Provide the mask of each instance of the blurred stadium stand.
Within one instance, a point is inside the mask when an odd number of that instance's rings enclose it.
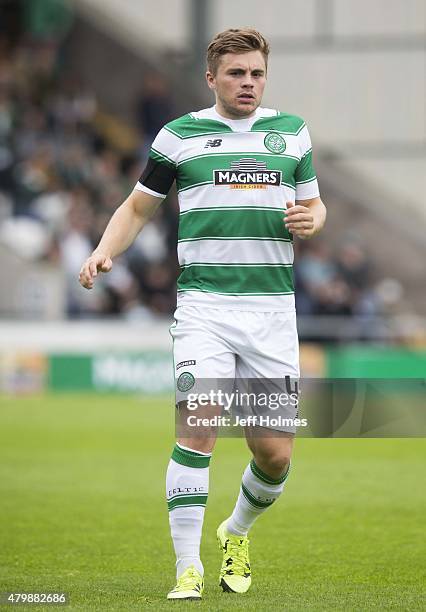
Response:
[[[203,83],[204,63],[199,50],[215,32],[231,26],[252,25],[264,32],[273,46],[265,104],[302,115],[310,126],[322,194],[330,212],[325,234],[309,243],[298,242],[296,275],[300,338],[317,343],[371,341],[424,346],[426,340],[424,307],[426,194],[426,6],[422,0],[338,0],[271,0],[263,12],[254,0],[245,0],[243,15],[240,2],[196,0],[42,0],[0,0],[0,253],[3,264],[0,270],[0,333],[4,350],[12,350],[10,329],[19,336],[23,323],[11,328],[11,322],[81,319],[103,319],[161,325],[166,330],[175,306],[177,199],[173,192],[131,249],[121,258],[91,293],[77,284],[79,266],[96,244],[113,210],[133,188],[143,167],[150,143],[159,127],[171,117],[213,103]],[[66,327],[55,328],[66,350]],[[141,338],[140,349],[153,348]],[[105,327],[96,336],[102,339]]]

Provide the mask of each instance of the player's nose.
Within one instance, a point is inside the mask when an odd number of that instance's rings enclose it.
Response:
[[[248,89],[252,89],[254,86],[254,82],[251,77],[246,77],[243,82],[242,85],[243,88]]]

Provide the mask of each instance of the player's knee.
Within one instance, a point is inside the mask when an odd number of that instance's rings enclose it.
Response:
[[[269,465],[272,473],[281,475],[287,470],[290,462],[290,458],[289,454],[285,453],[279,453],[281,454],[276,454],[271,457]]]
[[[265,454],[260,457],[255,457],[255,460],[259,467],[269,475],[272,477],[277,478],[279,477],[287,470],[290,463],[291,455],[292,454],[285,450],[280,450]]]

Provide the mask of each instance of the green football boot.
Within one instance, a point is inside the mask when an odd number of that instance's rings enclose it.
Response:
[[[178,579],[176,585],[173,590],[168,593],[167,599],[200,600],[202,596],[204,585],[203,577],[193,565],[190,565]]]
[[[217,539],[223,554],[223,558],[219,583],[223,590],[228,592],[243,593],[247,592],[251,584],[251,573],[248,550],[249,540],[247,536],[239,536],[229,533],[226,529],[227,519],[219,527],[217,531]]]

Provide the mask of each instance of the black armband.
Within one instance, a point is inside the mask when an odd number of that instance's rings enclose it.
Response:
[[[152,158],[148,158],[147,164],[139,180],[139,182],[149,189],[166,196],[176,178],[176,168],[154,160]]]

